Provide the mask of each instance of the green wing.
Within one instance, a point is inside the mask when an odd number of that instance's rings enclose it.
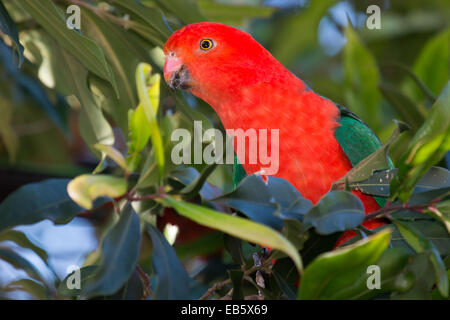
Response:
[[[356,115],[347,109],[337,104],[340,112],[340,117],[338,121],[340,125],[335,132],[335,136],[342,148],[352,164],[354,166],[381,147],[382,145],[375,133]],[[235,188],[240,181],[246,176],[246,172],[235,155],[233,170],[233,184]],[[374,197],[378,204],[382,207],[386,204],[386,198],[378,197]],[[390,164],[389,168],[393,168],[393,165],[389,159]]]
[[[383,145],[382,144],[374,132],[356,115],[347,109],[339,105],[337,105],[340,111],[340,117],[338,121],[340,125],[335,132],[335,136],[341,147],[354,167],[357,164],[362,160],[374,152]],[[386,198],[373,196],[374,198],[381,207],[384,207],[386,202]],[[390,159],[389,158],[389,169],[394,167]]]

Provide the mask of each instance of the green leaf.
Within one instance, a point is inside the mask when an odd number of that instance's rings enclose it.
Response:
[[[358,271],[354,270],[354,280],[351,284],[347,282],[332,294],[329,298],[332,299],[360,300],[364,299],[368,299],[384,293],[395,292],[404,292],[412,286],[412,279],[410,279],[401,275],[402,272],[412,255],[406,250],[402,248],[391,248],[385,250],[380,257],[374,264],[379,267],[380,273],[380,289],[369,289],[367,286],[367,281],[370,274],[367,273],[367,266],[362,266]]]
[[[448,29],[435,35],[426,43],[414,64],[413,69],[417,75],[435,95],[439,94],[445,85],[449,78],[450,62],[450,31]]]
[[[73,179],[67,186],[67,191],[72,200],[79,204],[81,206],[88,209],[92,209],[94,200],[100,197],[105,196],[115,198],[119,197],[125,194],[127,190],[127,182],[125,178],[117,177],[108,175],[98,174],[99,175],[84,174]]]
[[[273,34],[270,45],[273,55],[280,61],[285,64],[289,64],[302,53],[318,46],[317,35],[317,30],[321,19],[325,15],[329,8],[335,4],[337,0],[327,0],[323,1],[312,1],[307,8],[300,10],[296,13],[289,16],[284,16]],[[292,38],[292,30],[310,30],[307,32],[303,32],[301,38],[295,39]]]
[[[0,259],[5,261],[9,263],[15,267],[22,269],[26,272],[32,277],[39,279],[37,280],[45,279],[42,274],[40,270],[32,263],[11,249],[7,248],[0,247]]]
[[[231,256],[234,262],[242,266],[245,262],[245,260],[242,249],[242,244],[241,240],[235,237],[231,236],[227,234],[223,234],[223,240],[224,246],[227,251]]]
[[[152,260],[156,273],[158,281],[157,285],[155,289],[153,299],[162,300],[185,299],[190,299],[189,290],[189,285],[190,279],[186,271],[180,262],[172,246],[167,241],[163,235],[154,227],[148,224],[147,223],[146,228],[151,237],[153,246]]]
[[[364,207],[360,199],[353,195],[352,193],[343,191],[331,191],[324,196],[314,207],[305,214],[303,222],[303,230],[306,230],[311,227],[314,227],[319,234],[326,235],[354,228],[363,222],[365,214]]]
[[[151,75],[152,67],[148,64],[144,63],[140,63],[136,70],[136,81],[139,99],[144,109],[150,129],[151,138],[153,146],[153,149],[160,176],[160,180],[161,182],[164,171],[165,157],[164,146],[156,117],[159,105],[160,83],[160,74]]]
[[[378,196],[387,197],[390,195],[390,184],[392,180],[398,173],[398,169],[390,169],[386,170],[382,170],[374,171],[371,177],[363,181],[347,183],[351,189],[360,191],[366,194]],[[419,180],[414,189],[414,194],[425,192],[427,191],[450,187],[450,171],[444,168],[438,167],[432,167]]]
[[[387,169],[390,165],[390,161],[388,156],[388,152],[391,144],[395,142],[401,133],[408,129],[407,125],[399,121],[394,120],[396,127],[389,140],[380,148],[361,161],[350,170],[345,176],[333,183],[332,189],[337,189],[342,188],[343,185],[353,185],[368,179],[373,175],[375,171]]]
[[[14,43],[19,57],[18,66],[20,67],[23,62],[23,57],[24,48],[19,40],[19,36],[16,24],[15,24],[2,2],[0,2],[0,30],[5,34],[9,36]]]
[[[127,158],[127,162],[130,167],[131,172],[132,171],[136,170],[140,163],[141,159],[140,152],[144,149],[148,142],[150,138],[150,129],[146,115],[141,103],[135,110],[129,110],[128,117],[128,128],[129,136],[128,147],[129,157]]]
[[[433,273],[433,266],[429,258],[428,254],[424,252],[411,257],[405,269],[399,276],[396,283],[406,283],[408,288],[407,292],[394,292],[391,297],[392,300],[404,299],[409,300],[423,300],[431,298],[431,290],[434,284],[434,280],[432,276],[429,275]]]
[[[304,274],[300,281],[300,285],[298,293],[298,299],[329,299],[343,288],[352,284],[357,278],[362,267],[366,268],[376,262],[389,245],[391,232],[387,229],[348,246],[331,251],[320,255],[312,262],[308,266],[305,270]]]
[[[400,160],[398,175],[391,182],[391,197],[392,201],[398,197],[402,202],[406,202],[412,193],[416,184],[424,173],[432,166],[440,160],[450,148],[450,82],[448,82],[441,94],[434,104],[425,122],[417,132],[411,141],[407,152]]]
[[[95,273],[99,266],[88,266],[80,268],[80,289],[75,288],[70,290],[68,286],[70,280],[73,279],[74,273],[77,271],[74,271],[66,276],[60,283],[58,287],[58,295],[62,296],[71,297],[77,296],[81,294],[83,289],[90,280],[90,279]]]
[[[30,46],[38,45],[39,53],[43,59],[39,69],[40,80],[50,87],[54,87],[57,91],[66,96],[75,95],[81,105],[81,111],[79,117],[79,126],[81,135],[88,146],[95,156],[99,158],[102,154],[92,147],[94,144],[99,143],[110,145],[114,144],[114,135],[111,126],[105,118],[100,108],[96,103],[88,86],[88,77],[89,71],[71,54],[45,33],[33,31],[25,34],[29,36],[29,40],[25,44],[28,50]]]
[[[129,202],[122,211],[118,221],[107,234],[104,239],[101,250],[101,260],[96,271],[82,289],[82,295],[86,297],[90,297],[102,295],[111,295],[118,291],[122,286],[130,277],[137,264],[139,256],[141,239],[140,224],[139,218],[132,208]]]
[[[300,256],[295,248],[284,236],[272,229],[264,225],[242,218],[221,213],[205,207],[182,201],[177,200],[167,195],[162,201],[164,205],[174,208],[179,214],[188,218],[201,225],[216,229],[238,238],[263,245],[286,253],[294,262],[299,272],[302,273],[302,264]]]
[[[312,207],[312,203],[307,199],[303,198],[297,190],[286,180],[272,176],[268,177],[267,185],[261,177],[256,175],[250,175],[242,180],[236,189],[213,200],[215,202],[230,206],[235,209],[243,213],[251,219],[255,221],[272,227],[277,229],[281,229],[283,225],[283,219],[290,218],[299,219]]]
[[[111,146],[107,145],[100,144],[96,144],[95,143],[94,148],[100,151],[109,157],[117,164],[127,173],[128,171],[125,159],[121,153],[118,150]]]
[[[217,166],[217,164],[213,164],[211,165],[207,165],[198,177],[193,181],[189,184],[184,187],[179,193],[188,199],[195,197],[200,191],[203,187],[207,179]]]
[[[106,60],[103,52],[99,46],[93,41],[74,30],[67,28],[65,19],[51,0],[42,0],[38,2],[31,0],[24,0],[19,2],[26,12],[27,12],[62,46],[68,51],[72,53],[86,68],[96,74],[100,77],[110,82],[117,92],[118,91],[112,71]]]
[[[244,272],[243,271],[238,269],[239,270],[228,270],[228,273],[232,283],[233,287],[232,300],[244,300],[243,283]]]
[[[219,22],[231,25],[242,25],[247,19],[264,18],[268,18],[275,12],[275,8],[267,6],[247,5],[230,3],[232,4],[221,3],[211,0],[199,0],[198,5],[202,13],[211,21]]]
[[[384,83],[380,83],[379,88],[386,100],[390,102],[401,118],[404,121],[412,128],[413,132],[416,132],[423,123],[426,117],[426,113],[422,112],[418,104],[414,103],[411,99],[393,86]]]
[[[67,223],[71,220],[79,213],[84,210],[71,200],[66,190],[67,185],[70,180],[66,179],[49,179],[41,182],[25,185],[7,197],[0,205],[0,231],[20,225],[29,225],[47,219],[52,221],[57,224],[63,224]]]
[[[4,97],[0,94],[0,111],[2,115],[0,118],[0,136],[7,150],[10,159],[13,161],[16,159],[17,152],[19,141],[18,137],[13,128],[12,125],[13,107],[9,100]]]
[[[8,231],[0,232],[0,242],[3,241],[11,241],[24,248],[30,249],[36,254],[45,262],[46,262],[48,257],[47,252],[37,245],[32,242],[25,233],[15,230],[6,230]]]
[[[127,117],[129,109],[134,108],[138,105],[136,86],[134,79],[134,73],[139,62],[148,60],[149,56],[146,52],[147,48],[143,47],[135,35],[125,31],[123,28],[98,17],[96,14],[88,10],[82,10],[82,30],[85,30],[87,36],[95,40],[105,53],[107,61],[110,63],[118,88],[118,98],[107,82],[97,77],[91,77],[91,89],[98,94],[99,98],[102,102],[100,105],[112,116],[123,132],[127,132]]]
[[[158,5],[163,8],[171,12],[181,19],[185,24],[195,23],[198,22],[205,21],[205,19],[202,15],[198,7],[196,0],[155,0]]]
[[[380,103],[381,97],[378,88],[378,84],[381,78],[379,72],[375,59],[367,48],[361,42],[353,28],[349,25],[346,29],[345,35],[347,40],[344,50],[344,60],[346,84],[346,90],[345,94],[348,107],[362,118],[376,132],[380,125]]]
[[[6,291],[14,291],[19,290],[24,291],[28,293],[34,297],[36,299],[42,300],[46,300],[50,297],[48,297],[46,288],[39,282],[32,279],[23,279],[9,283],[7,287],[6,286]]]
[[[409,245],[418,253],[428,252],[429,256],[434,268],[435,272],[436,283],[440,293],[443,297],[448,297],[448,280],[445,266],[441,258],[440,254],[434,245],[433,242],[426,238],[416,229],[412,225],[408,225],[404,223],[394,219],[394,223]]]
[[[130,13],[132,17],[137,17],[138,19],[131,19],[131,23],[130,25],[132,28],[136,26],[136,20],[139,22],[141,21],[145,23],[141,27],[148,26],[151,31],[150,32],[154,35],[152,40],[157,40],[159,45],[162,46],[166,41],[170,37],[171,33],[164,22],[161,10],[155,7],[151,7],[144,5],[139,1],[131,0],[111,0],[112,3],[118,7],[123,9]]]

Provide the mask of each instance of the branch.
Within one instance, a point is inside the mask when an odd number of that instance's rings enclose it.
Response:
[[[221,289],[222,288],[226,285],[231,284],[231,279],[227,279],[223,281],[216,283],[210,288],[206,291],[204,295],[199,298],[199,300],[204,300],[210,296],[216,291]],[[272,263],[271,259],[267,259],[263,264],[259,266],[254,266],[244,272],[244,278],[249,275],[256,271],[266,269],[272,265]]]
[[[150,278],[143,270],[139,265],[136,265],[136,269],[140,277],[141,281],[143,285],[143,294],[142,299],[146,299],[148,297],[153,295],[153,294],[150,283]]]
[[[370,213],[365,216],[365,221],[373,219],[383,215],[389,218],[391,212],[395,212],[396,211],[405,209],[418,212],[423,213],[424,209],[426,209],[430,207],[432,207],[441,200],[441,198],[437,198],[433,200],[428,204],[422,205],[410,205],[407,203],[400,205],[392,206],[390,201],[382,208],[376,211]]]

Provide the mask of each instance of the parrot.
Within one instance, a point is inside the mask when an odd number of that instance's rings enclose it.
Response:
[[[382,146],[376,134],[356,115],[347,109],[316,93],[303,81],[287,69],[247,32],[224,24],[211,22],[201,22],[187,25],[176,31],[170,36],[163,48],[165,56],[164,71],[164,78],[169,87],[175,90],[187,90],[210,105],[217,114],[225,129],[278,129],[279,168],[275,176],[285,179],[295,187],[301,195],[315,204],[330,191],[332,183],[343,177],[355,165]],[[236,183],[245,176],[260,172],[262,165],[260,159],[255,164],[238,157],[234,167],[234,178]],[[371,196],[358,191],[352,191],[362,202],[366,214],[380,209],[384,204],[385,199]],[[367,229],[374,229],[385,224],[383,219],[372,219],[362,223]],[[338,238],[337,247],[357,234],[352,231],[346,231]]]

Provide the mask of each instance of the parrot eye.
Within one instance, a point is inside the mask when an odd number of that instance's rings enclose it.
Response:
[[[213,41],[210,39],[202,39],[200,42],[200,48],[205,51],[212,49],[214,45]]]

